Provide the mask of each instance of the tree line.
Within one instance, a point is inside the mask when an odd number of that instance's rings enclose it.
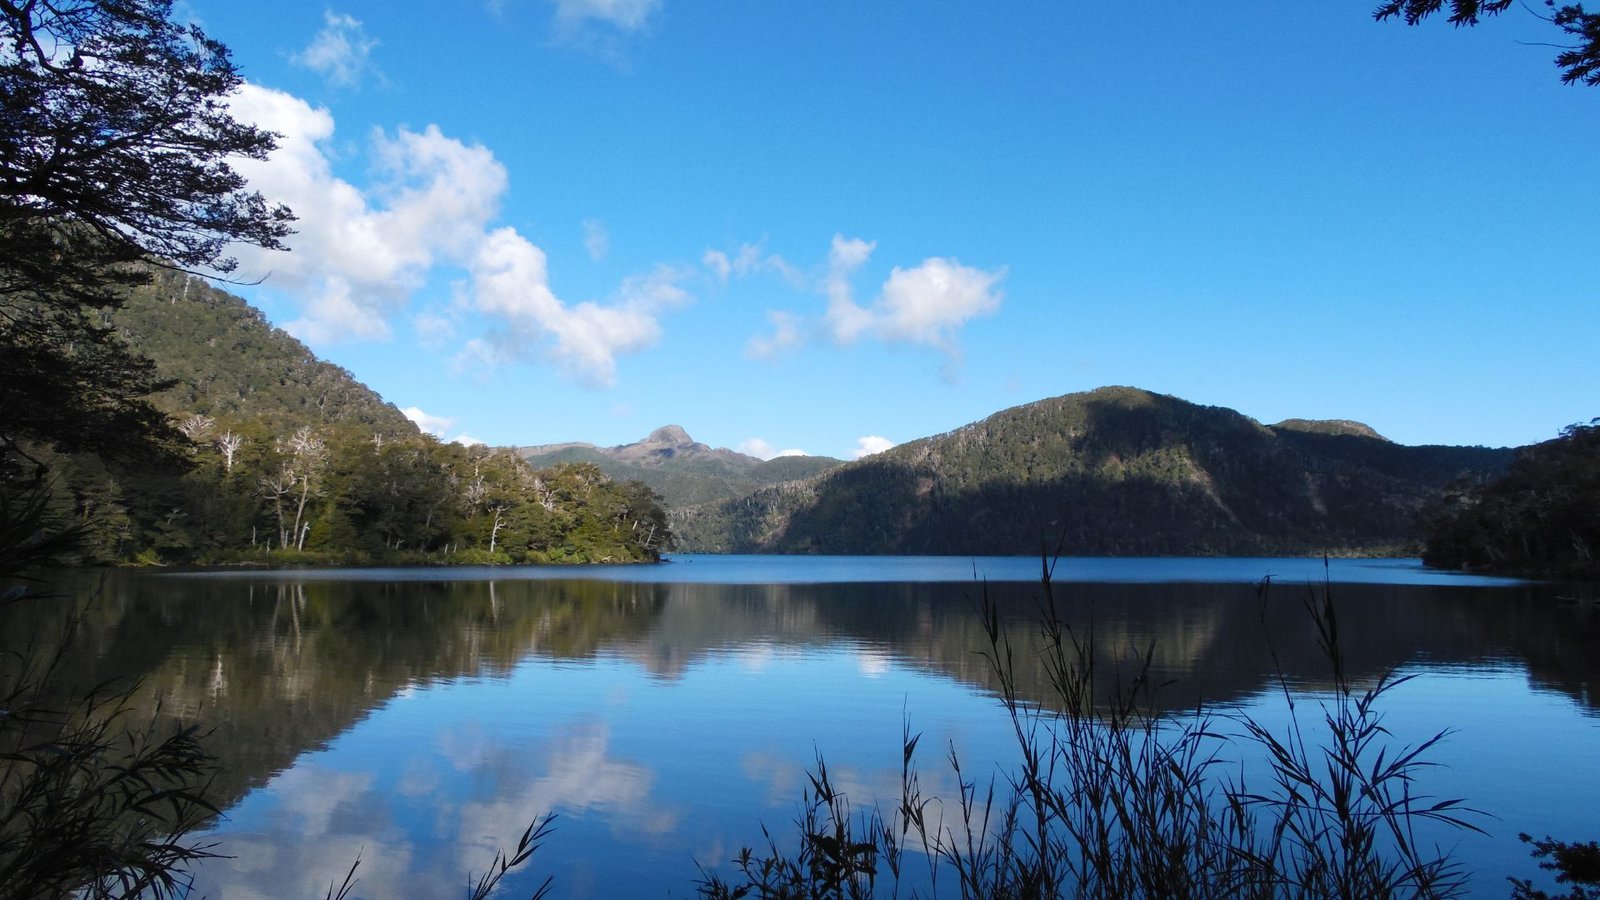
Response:
[[[129,561],[148,564],[303,563],[439,563],[482,564],[655,561],[671,539],[666,517],[655,494],[639,482],[615,483],[590,463],[534,468],[509,451],[442,443],[426,435],[393,436],[358,425],[302,425],[283,432],[250,420],[222,420],[197,414],[180,419],[177,427],[190,444],[187,466],[141,471],[118,469],[96,455],[36,451],[55,476],[50,508],[58,520],[71,521],[88,534],[91,562]]]

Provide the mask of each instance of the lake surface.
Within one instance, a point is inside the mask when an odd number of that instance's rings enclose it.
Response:
[[[186,722],[204,722],[226,767],[214,788],[226,816],[211,832],[225,858],[197,870],[197,897],[321,897],[360,858],[356,897],[452,897],[538,814],[556,812],[556,831],[527,872],[507,878],[511,897],[554,875],[554,897],[691,897],[702,867],[723,871],[741,845],[762,846],[762,823],[786,838],[818,754],[857,807],[898,800],[903,722],[921,734],[924,791],[952,798],[956,783],[942,757],[953,747],[969,773],[997,773],[1015,761],[1014,739],[986,660],[978,605],[986,595],[1019,645],[1019,681],[1027,701],[1049,704],[1043,673],[1032,662],[1041,562],[1016,558],[688,557],[653,567],[111,573],[76,585],[97,594],[73,646],[72,677],[87,685],[109,676],[141,677],[140,705]],[[1506,875],[1537,875],[1516,833],[1600,839],[1600,614],[1592,588],[1433,573],[1411,560],[1063,559],[1054,570],[1055,593],[1070,619],[1108,647],[1153,647],[1161,703],[1181,717],[1199,706],[1280,723],[1286,713],[1280,682],[1312,702],[1330,681],[1301,599],[1325,584],[1337,601],[1347,667],[1364,683],[1391,669],[1415,677],[1386,697],[1387,723],[1401,744],[1453,729],[1419,788],[1481,808],[1486,835],[1450,831],[1426,835],[1456,848],[1477,896],[1507,896]],[[60,607],[8,609],[0,639],[8,648],[55,626]]]

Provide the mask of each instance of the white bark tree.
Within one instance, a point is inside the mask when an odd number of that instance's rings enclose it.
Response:
[[[215,420],[202,414],[194,414],[187,417],[180,422],[178,428],[191,442],[199,442],[210,432]]]
[[[231,468],[235,461],[237,453],[246,441],[244,437],[229,430],[214,440],[223,457],[226,474],[231,474]]]
[[[299,496],[296,503],[294,522],[295,545],[297,550],[303,550],[305,538],[309,530],[309,523],[305,522],[305,512],[312,489],[313,482],[325,467],[328,456],[326,444],[308,425],[297,430],[284,444],[292,457],[292,463],[299,485]]]

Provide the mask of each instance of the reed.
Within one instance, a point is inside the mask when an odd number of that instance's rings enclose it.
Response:
[[[196,727],[159,729],[154,721],[134,721],[131,685],[102,684],[75,695],[60,691],[66,648],[71,645],[77,616],[69,616],[61,634],[35,635],[24,650],[0,658],[0,898],[182,896],[189,887],[189,866],[213,854],[213,846],[192,836],[217,811],[203,797],[215,765]],[[81,533],[71,528],[51,528],[46,516],[46,493],[41,486],[0,504],[0,585],[11,583],[0,596],[0,603],[73,602],[39,589],[27,578],[30,571],[82,550]]]
[[[743,849],[727,875],[703,871],[698,894],[713,900],[862,897],[1087,898],[1449,897],[1462,891],[1464,873],[1447,852],[1418,839],[1417,826],[1425,822],[1478,831],[1461,800],[1427,798],[1419,781],[1443,732],[1412,746],[1394,746],[1382,722],[1381,700],[1407,679],[1386,675],[1364,688],[1344,669],[1331,586],[1309,588],[1304,603],[1330,667],[1331,690],[1315,701],[1301,700],[1279,679],[1289,709],[1288,724],[1277,730],[1246,716],[1213,714],[1202,708],[1181,717],[1162,711],[1151,672],[1152,646],[1108,655],[1090,628],[1075,630],[1063,615],[1047,560],[1041,578],[1042,661],[1053,693],[1049,705],[1027,703],[1017,690],[1017,654],[985,592],[983,610],[989,662],[1014,733],[1018,762],[1000,778],[972,779],[952,749],[947,758],[959,790],[950,800],[923,795],[918,758],[920,735],[904,730],[900,803],[890,814],[876,807],[856,812],[830,782],[820,757],[798,819],[794,848],[786,851],[769,833],[765,850]],[[1247,780],[1241,750],[1266,758],[1266,768]],[[1264,610],[1272,585],[1258,586]]]

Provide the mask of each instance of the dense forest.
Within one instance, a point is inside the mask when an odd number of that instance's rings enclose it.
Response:
[[[737,500],[673,511],[673,527],[685,547],[736,552],[1028,554],[1058,548],[1070,555],[1349,555],[1414,553],[1422,541],[1416,516],[1463,473],[1496,473],[1510,461],[1512,451],[1465,447],[1408,447],[1388,442],[1358,423],[1290,421],[1269,427],[1232,410],[1202,406],[1132,388],[1115,387],[1058,397],[1010,409],[943,435],[917,440],[804,481],[769,487]]]
[[[1471,479],[1456,485],[1427,515],[1428,538],[1422,558],[1433,566],[1539,576],[1600,578],[1600,418],[1588,425],[1569,425],[1558,438],[1523,449],[1502,477],[1495,479]]]
[[[531,466],[511,451],[439,443],[343,370],[324,362],[237,297],[181,274],[164,272],[130,291],[108,319],[118,338],[153,361],[164,387],[149,400],[177,426],[179,449],[162,459],[120,460],[114,452],[62,452],[43,442],[26,443],[19,449],[48,472],[52,512],[88,532],[92,562],[186,563],[407,562],[422,563],[611,562],[656,560],[670,538],[660,501],[644,484],[615,482],[593,465]]]

